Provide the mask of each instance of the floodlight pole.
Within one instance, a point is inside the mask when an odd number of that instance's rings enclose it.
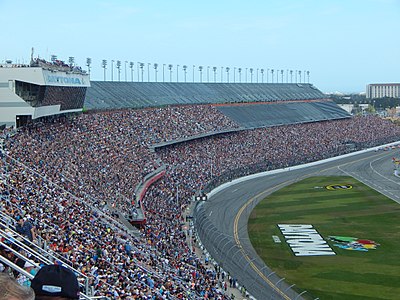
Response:
[[[124,62],[125,74],[125,82],[127,82],[127,65],[128,61],[126,61]]]
[[[111,81],[113,81],[113,66],[114,60],[111,60]]]
[[[165,82],[165,64],[163,64],[163,82]]]

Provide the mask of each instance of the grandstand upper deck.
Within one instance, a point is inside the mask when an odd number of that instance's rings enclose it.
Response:
[[[92,81],[91,86],[88,90],[85,101],[85,108],[90,109],[109,109],[132,108],[140,108],[169,105],[190,104],[207,104],[236,103],[259,102],[290,101],[317,99],[323,99],[327,97],[319,90],[311,84],[259,83],[261,84],[247,83],[181,83],[131,82],[114,82]]]

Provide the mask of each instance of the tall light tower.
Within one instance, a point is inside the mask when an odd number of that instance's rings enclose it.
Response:
[[[192,74],[192,80],[194,84],[195,81],[195,65],[193,65]]]
[[[203,66],[199,66],[200,81],[201,84],[202,82],[202,74]]]
[[[290,83],[293,83],[293,70],[288,71],[290,72]]]
[[[91,68],[92,59],[88,57],[86,60],[86,65],[88,68],[88,73],[90,76]]]
[[[221,84],[223,81],[223,68],[225,68],[221,66]]]
[[[113,81],[113,66],[114,60],[111,60],[111,81]]]
[[[154,63],[153,68],[154,66],[155,74],[155,82],[157,82],[157,78],[158,68],[158,64],[156,63]]]
[[[301,70],[298,71],[299,75],[299,81],[301,84],[301,74],[302,74]]]
[[[236,75],[236,67],[234,67],[233,80],[234,84],[236,80],[236,78],[234,77],[236,77],[235,73]]]
[[[249,70],[251,79],[251,83],[253,83],[253,68],[250,68]]]
[[[272,80],[271,78],[273,84],[274,82],[274,69],[271,69],[271,76]]]
[[[309,77],[310,79],[310,71],[307,71],[307,81],[308,85],[310,82]]]
[[[248,80],[247,73],[248,69],[246,66],[245,71],[245,81],[247,84]]]
[[[118,70],[118,80],[120,83],[120,79],[121,67],[121,61],[119,60],[117,60],[116,67]]]
[[[170,64],[169,63],[168,68],[170,72],[170,82],[172,82],[172,72],[173,66],[174,65]]]
[[[131,70],[131,82],[133,82],[133,76],[134,72],[133,67],[134,67],[134,63],[132,61],[129,63]]]
[[[145,63],[140,63],[140,66],[139,64],[141,71],[141,81],[143,82],[144,69]]]
[[[151,63],[147,63],[147,80],[148,78],[147,82],[150,82],[150,67]]]
[[[184,77],[184,81],[186,84],[187,78],[187,65],[183,65]]]
[[[227,83],[229,83],[229,74],[230,68],[228,67],[226,67],[227,79]]]
[[[283,78],[284,70],[281,70],[281,83],[283,83]]]
[[[207,83],[209,83],[209,72],[210,66],[207,66]]]
[[[163,64],[163,73],[162,71],[163,77],[163,82],[165,82],[165,68],[166,64]]]
[[[127,82],[127,65],[128,61],[124,61],[124,65],[125,77],[125,82]]]
[[[258,79],[259,68],[257,68],[256,71],[256,83],[258,83],[259,79],[258,81],[259,77]]]
[[[269,74],[270,70],[271,69],[267,68],[267,83],[269,83]]]
[[[70,58],[69,56],[69,65],[71,69],[74,65],[75,59],[75,58],[71,56]]]
[[[177,64],[176,68],[177,72],[177,82],[179,82],[179,66],[181,65]]]
[[[277,75],[276,79],[276,83],[279,83],[279,69],[277,69],[276,72],[276,77]]]
[[[214,83],[216,83],[216,75],[217,67],[214,66],[212,69],[213,69],[214,75]]]
[[[102,67],[104,70],[104,75],[103,80],[106,81],[106,72],[107,64],[107,60],[103,59],[102,62]]]
[[[262,67],[260,71],[261,73],[261,80],[263,84],[264,82],[264,70]]]
[[[239,83],[241,83],[241,76],[242,68],[239,67],[238,69],[239,79]]]

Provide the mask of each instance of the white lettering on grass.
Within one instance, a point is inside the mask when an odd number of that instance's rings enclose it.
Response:
[[[295,256],[313,256],[332,255],[336,255],[329,245],[313,227],[312,225],[304,224],[278,224],[278,226],[285,238],[288,244],[292,250]]]

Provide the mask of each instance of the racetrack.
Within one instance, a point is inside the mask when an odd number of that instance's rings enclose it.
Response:
[[[203,237],[211,237],[202,239],[203,243],[214,258],[234,277],[257,299],[300,299],[301,295],[292,290],[289,284],[272,272],[257,255],[249,240],[247,230],[247,220],[255,205],[269,194],[285,186],[310,176],[329,175],[347,175],[353,177],[399,203],[400,178],[393,176],[394,166],[392,162],[392,157],[399,157],[399,149],[375,152],[371,151],[308,167],[288,170],[232,184],[211,194],[207,202],[203,202],[198,205],[197,211],[202,211],[203,216],[201,225],[208,224],[203,227]]]

